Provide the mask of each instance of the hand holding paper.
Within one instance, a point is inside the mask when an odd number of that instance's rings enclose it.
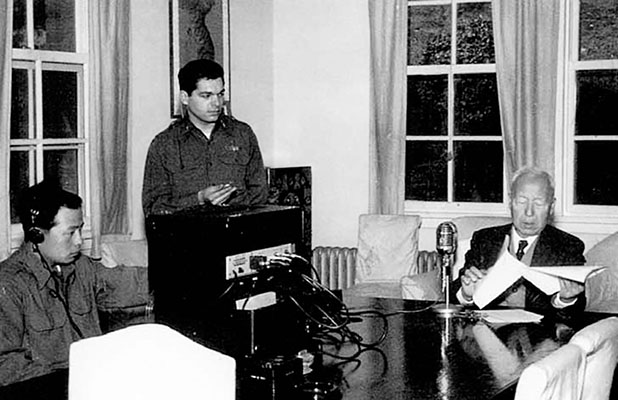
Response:
[[[489,268],[487,273],[483,279],[478,285],[473,297],[474,302],[479,308],[483,308],[501,294],[523,275],[522,264],[524,268],[526,267],[507,252],[503,252],[496,262],[493,267]]]
[[[483,308],[496,298],[514,283],[522,276],[536,286],[545,293],[549,295],[556,293],[560,291],[560,279],[566,279],[578,282],[583,284],[588,277],[602,271],[606,267],[598,266],[549,266],[529,267],[519,261],[507,251],[503,251],[494,265],[489,269],[487,274],[478,286],[473,296],[473,300],[479,308]]]

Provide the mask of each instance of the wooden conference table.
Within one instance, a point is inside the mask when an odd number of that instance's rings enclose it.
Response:
[[[568,341],[574,332],[595,321],[607,316],[602,314],[586,314],[576,321],[571,321],[570,326],[559,322],[544,320],[540,323],[521,323],[493,326],[469,313],[466,317],[442,318],[430,308],[432,302],[379,298],[349,298],[343,298],[351,311],[366,310],[378,310],[384,315],[388,326],[386,336],[382,342],[373,349],[365,351],[357,357],[357,361],[337,365],[338,376],[330,369],[331,377],[327,373],[329,367],[343,360],[324,357],[322,376],[315,379],[324,387],[326,383],[335,389],[327,396],[322,394],[309,398],[322,399],[458,399],[504,399],[513,397],[519,376],[525,367],[549,354]],[[350,328],[361,336],[365,343],[376,342],[384,333],[384,319],[376,314],[350,324]],[[337,349],[329,345],[324,351],[335,352],[339,356],[351,355],[357,349],[351,345],[344,345]]]

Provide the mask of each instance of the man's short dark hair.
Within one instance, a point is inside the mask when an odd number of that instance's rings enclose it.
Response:
[[[55,223],[55,218],[61,207],[77,210],[82,207],[82,200],[80,196],[71,192],[62,189],[59,184],[49,181],[44,181],[25,189],[21,195],[18,210],[19,217],[23,227],[24,232],[28,232],[32,228],[40,228],[46,230],[51,229]]]
[[[220,78],[224,81],[224,71],[220,64],[212,60],[204,59],[198,59],[189,62],[180,69],[178,76],[180,90],[187,92],[190,95],[196,89],[198,80],[204,79],[212,80]]]

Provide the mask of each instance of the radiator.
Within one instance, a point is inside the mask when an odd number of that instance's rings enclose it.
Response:
[[[319,246],[313,249],[312,256],[312,264],[315,268],[315,273],[318,273],[322,284],[331,290],[340,289],[346,289],[354,284],[357,252],[357,248],[339,247],[325,247]]]
[[[346,289],[354,284],[357,252],[357,248],[342,247],[320,246],[313,249],[312,256],[312,264],[315,268],[323,285],[332,290],[337,289]],[[441,268],[441,261],[440,257],[436,251],[419,250],[418,254],[416,271],[411,273],[422,273],[430,271],[436,268]]]

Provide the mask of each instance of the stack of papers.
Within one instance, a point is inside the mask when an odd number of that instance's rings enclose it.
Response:
[[[488,310],[480,312],[479,313],[482,319],[487,322],[493,324],[523,323],[536,323],[542,320],[543,316],[532,312],[521,309],[504,309],[502,310]]]
[[[482,279],[473,296],[473,300],[479,308],[483,308],[500,295],[521,277],[525,278],[536,286],[546,294],[551,295],[560,291],[560,279],[566,279],[582,283],[590,276],[600,272],[606,267],[598,266],[545,266],[529,267],[518,260],[507,251],[503,251],[501,255],[493,266],[488,271],[487,275]]]

